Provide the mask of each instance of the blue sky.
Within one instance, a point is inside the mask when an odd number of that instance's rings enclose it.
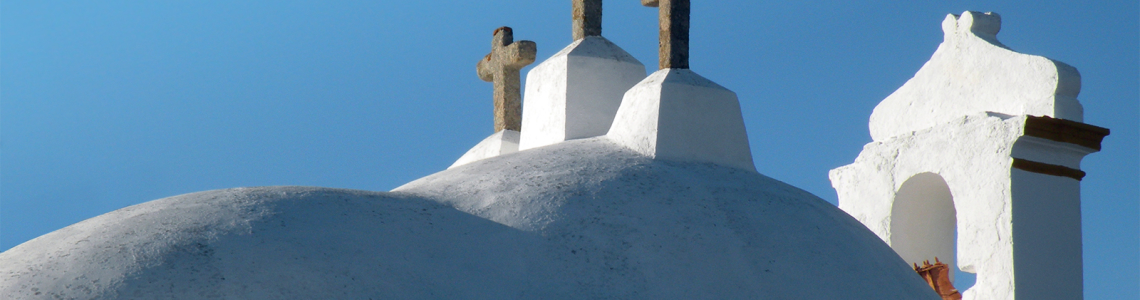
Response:
[[[492,132],[490,84],[476,78],[474,63],[488,52],[492,29],[512,25],[516,38],[537,41],[539,61],[570,43],[569,1],[506,0],[502,1],[102,1],[98,2],[4,1],[0,6],[0,251],[73,223],[133,204],[184,193],[241,186],[298,185],[384,190],[446,168],[470,147]],[[1081,98],[1087,123],[1113,129],[1101,152],[1087,156],[1081,167],[1089,174],[1082,183],[1086,297],[1093,299],[1125,299],[1140,295],[1140,149],[1140,9],[1136,0],[1093,1],[774,1],[693,1],[691,69],[738,93],[758,171],[836,202],[826,171],[850,163],[870,139],[866,124],[873,107],[917,72],[942,40],[940,23],[946,14],[971,10],[999,12],[1004,18],[999,40],[1016,51],[1046,56],[1076,66],[1083,76]],[[656,12],[632,0],[605,2],[604,35],[654,69],[656,58]]]

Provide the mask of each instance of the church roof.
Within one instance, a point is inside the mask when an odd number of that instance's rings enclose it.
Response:
[[[304,187],[271,187],[228,189],[176,196],[128,207],[72,225],[0,253],[0,294],[24,297],[181,299],[188,298],[580,299],[681,298],[886,299],[934,298],[930,288],[888,247],[855,219],[807,192],[754,172],[710,164],[656,160],[636,154],[602,137],[571,141],[482,160],[431,175],[387,193]]]

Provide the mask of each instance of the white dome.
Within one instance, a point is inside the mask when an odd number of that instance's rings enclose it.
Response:
[[[388,193],[300,187],[241,188],[188,194],[132,206],[72,225],[0,253],[0,294],[10,298],[190,298],[557,299],[937,299],[933,292],[886,244],[850,216],[813,195],[763,175],[717,165],[653,160],[621,148],[603,137],[567,142],[479,161],[422,178]]]

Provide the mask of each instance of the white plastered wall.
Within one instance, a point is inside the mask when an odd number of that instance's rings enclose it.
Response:
[[[964,299],[1081,299],[1083,290],[1081,258],[1079,179],[1027,171],[1013,167],[1016,159],[1055,169],[1079,170],[1082,157],[1097,150],[1024,134],[1029,115],[1051,117],[1080,122],[1084,112],[1076,97],[1080,90],[1080,76],[1075,68],[1043,57],[1016,53],[996,40],[1001,23],[997,14],[966,12],[960,16],[948,15],[942,25],[946,40],[916,75],[876,107],[869,122],[872,139],[852,164],[832,170],[829,177],[838,194],[840,208],[857,218],[910,262],[944,254],[946,233],[933,231],[915,233],[897,226],[914,223],[916,215],[897,216],[893,213],[932,213],[897,202],[904,184],[913,179],[941,179],[949,190],[956,221],[956,260],[949,263],[977,275],[975,285],[963,292]],[[945,222],[943,213],[935,212],[930,223]]]
[[[1008,119],[982,114],[962,118],[940,126],[866,145],[854,163],[831,171],[830,179],[839,196],[839,207],[864,224],[889,244],[892,240],[892,210],[897,192],[907,180],[919,174],[932,173],[941,177],[946,183],[953,198],[957,222],[957,264],[960,269],[977,274],[975,285],[964,293],[965,299],[1013,299],[1013,258],[1010,180],[1011,155],[1013,144],[1019,136],[1025,117]]]
[[[1077,98],[1081,85],[1079,72],[1069,65],[1043,57],[1019,53],[1008,49],[997,40],[996,34],[1000,31],[1001,19],[996,13],[965,12],[960,16],[948,15],[943,22],[944,40],[926,64],[904,85],[881,102],[873,111],[869,124],[872,138],[877,141],[940,124],[955,118],[976,112],[994,112],[1009,115],[1024,115],[1047,116],[1081,122],[1083,118],[1083,109]]]
[[[905,260],[915,265],[922,265],[926,262],[942,262],[956,269],[955,229],[957,223],[953,197],[945,180],[936,173],[920,173],[906,180],[898,189],[892,206],[890,246]],[[950,282],[955,282],[955,272],[949,272]]]
[[[830,171],[830,179],[838,194],[840,208],[854,217],[894,247],[896,228],[892,228],[897,194],[906,182],[917,176],[935,174],[944,180],[952,196],[957,221],[956,262],[960,269],[977,274],[975,285],[963,293],[965,299],[1080,299],[1083,287],[1082,282],[1079,181],[1073,178],[1029,172],[1011,167],[1015,158],[1078,168],[1082,157],[1096,150],[1024,135],[1026,116],[1007,116],[983,113],[960,118],[931,128],[866,145],[854,163]],[[945,241],[920,240],[914,242],[939,244]],[[899,253],[906,259],[910,253]]]
[[[625,92],[631,87],[646,77],[645,66],[618,46],[601,36],[590,36],[576,41],[532,69],[527,75],[519,149],[524,150],[548,145],[568,140],[604,135],[609,129]]]

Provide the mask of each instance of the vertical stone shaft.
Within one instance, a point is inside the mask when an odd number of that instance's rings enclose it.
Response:
[[[521,130],[521,82],[520,69],[536,60],[536,44],[531,41],[514,42],[512,29],[508,27],[502,27],[494,31],[491,52],[477,63],[477,73],[481,80],[493,82],[493,96],[495,133],[504,129],[517,131]]]
[[[689,48],[690,4],[690,0],[660,0],[659,16],[660,28],[659,36],[660,40],[659,67],[662,69],[672,68],[685,69],[689,69]]]
[[[573,27],[572,31],[574,40],[579,40],[589,36],[600,36],[602,32],[602,0],[572,0]]]
[[[659,7],[659,68],[664,69],[672,68],[689,69],[689,44],[690,8],[690,0],[642,0],[642,5],[653,7]]]
[[[502,54],[507,47],[513,43],[513,30],[509,27],[501,27],[494,32],[492,43],[492,54],[496,61],[493,78],[493,87],[494,127],[496,132],[506,129],[519,131],[521,127],[520,73],[518,69],[508,68]]]
[[[495,132],[506,130],[521,131],[521,107],[520,70],[512,68],[503,68],[495,75],[494,90],[494,120]]]

